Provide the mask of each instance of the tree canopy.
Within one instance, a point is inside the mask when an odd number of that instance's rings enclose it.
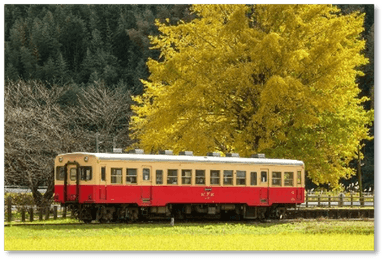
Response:
[[[145,91],[143,95],[135,97],[136,105],[132,107],[136,115],[131,121],[132,138],[137,139],[141,147],[152,152],[163,149],[192,150],[197,154],[204,154],[209,151],[237,152],[244,156],[261,152],[269,157],[302,159],[305,163],[308,175],[316,183],[327,183],[336,188],[340,178],[350,176],[355,172],[349,167],[349,162],[356,157],[357,148],[361,140],[370,139],[368,131],[373,119],[373,110],[364,110],[362,104],[367,98],[360,98],[356,77],[362,75],[361,66],[369,63],[362,53],[366,44],[362,37],[364,15],[357,12],[344,15],[333,5],[196,5],[191,8],[197,18],[189,22],[181,22],[176,25],[156,21],[160,35],[150,38],[154,48],[161,52],[159,60],[150,59],[147,63],[150,73],[148,80],[143,80]]]

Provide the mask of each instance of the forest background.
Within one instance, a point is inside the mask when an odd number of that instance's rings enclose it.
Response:
[[[188,22],[197,17],[191,12],[189,5],[4,5],[4,34],[5,44],[4,57],[5,61],[4,118],[5,185],[21,185],[31,187],[37,204],[45,199],[37,190],[38,186],[48,185],[47,198],[53,190],[53,159],[57,154],[78,151],[96,152],[96,145],[101,152],[110,152],[114,146],[126,148],[138,141],[129,139],[132,98],[144,94],[142,79],[147,80],[150,74],[146,63],[148,59],[159,60],[160,50],[151,48],[149,37],[160,35],[155,19],[175,25],[181,20]],[[356,79],[361,92],[359,97],[369,97],[370,101],[363,103],[365,110],[373,109],[374,99],[374,5],[338,5],[344,15],[357,11],[365,13],[364,30],[361,37],[366,40],[365,56],[371,61],[361,69],[366,74]],[[364,155],[362,173],[364,188],[374,187],[374,139],[362,143],[361,151]],[[356,182],[356,176],[348,180],[342,180],[344,187]],[[308,178],[307,187],[317,187]],[[357,160],[351,162],[351,168],[357,168]],[[374,134],[372,124],[370,134]]]

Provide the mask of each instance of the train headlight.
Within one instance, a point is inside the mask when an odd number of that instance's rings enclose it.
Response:
[[[59,157],[59,162],[63,162],[63,157]]]
[[[89,159],[87,155],[85,158],[84,156],[84,161],[87,162],[88,162]]]

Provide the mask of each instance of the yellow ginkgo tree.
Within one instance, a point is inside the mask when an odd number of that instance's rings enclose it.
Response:
[[[135,97],[134,116],[131,123],[132,137],[138,141],[137,145],[149,152],[155,152],[162,149],[172,149],[176,152],[183,150],[193,150],[195,154],[202,155],[209,151],[238,152],[242,156],[248,156],[254,153],[265,153],[267,157],[302,159],[306,164],[307,172],[315,183],[328,183],[335,187],[341,177],[351,176],[354,172],[347,164],[356,156],[357,147],[361,140],[370,138],[368,128],[373,120],[373,111],[365,111],[361,104],[367,98],[359,98],[359,90],[355,78],[363,73],[358,69],[369,62],[362,53],[366,44],[360,35],[363,30],[364,15],[357,13],[342,16],[336,7],[327,5],[196,5],[191,8],[197,17],[193,21],[174,25],[156,22],[161,35],[151,38],[153,46],[161,52],[159,60],[150,59],[147,64],[151,73],[148,81],[143,81],[146,87],[143,95]]]

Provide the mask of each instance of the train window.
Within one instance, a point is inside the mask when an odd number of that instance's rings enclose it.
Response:
[[[150,169],[148,168],[143,168],[143,180],[150,180]]]
[[[236,174],[236,185],[245,185],[246,183],[246,171],[237,171]]]
[[[254,185],[253,186],[257,185],[257,172],[251,172],[251,181],[250,185]]]
[[[192,174],[192,170],[182,170],[182,184],[191,184]]]
[[[101,167],[101,181],[106,181],[106,167]]]
[[[163,184],[163,170],[156,170],[156,184]]]
[[[195,183],[198,185],[205,185],[205,170],[196,170],[196,176]]]
[[[56,180],[60,181],[63,180],[64,180],[65,173],[64,172],[64,167],[62,166],[57,166],[56,169]]]
[[[297,171],[297,184],[301,184],[301,171]]]
[[[293,186],[293,172],[284,172],[284,186]]]
[[[126,184],[136,184],[137,182],[137,169],[131,169],[127,168],[126,171]]]
[[[92,167],[90,166],[84,166],[80,167],[80,172],[81,180],[85,180],[85,181],[93,179],[92,178]]]
[[[266,171],[261,171],[261,182],[264,183],[268,182],[268,172]]]
[[[71,168],[70,171],[70,177],[71,181],[75,181],[76,179],[77,173],[77,169],[75,168]]]
[[[272,172],[272,185],[277,186],[281,186],[281,172]]]
[[[220,185],[220,171],[218,170],[211,170],[210,173],[210,184],[213,185]]]
[[[114,184],[122,184],[122,168],[111,168],[111,183]]]
[[[175,169],[176,170],[170,169],[172,170],[168,169],[167,184],[178,184],[177,181],[177,170]]]
[[[223,175],[224,179],[223,180],[223,184],[226,185],[233,185],[233,171],[231,170],[224,170]]]

